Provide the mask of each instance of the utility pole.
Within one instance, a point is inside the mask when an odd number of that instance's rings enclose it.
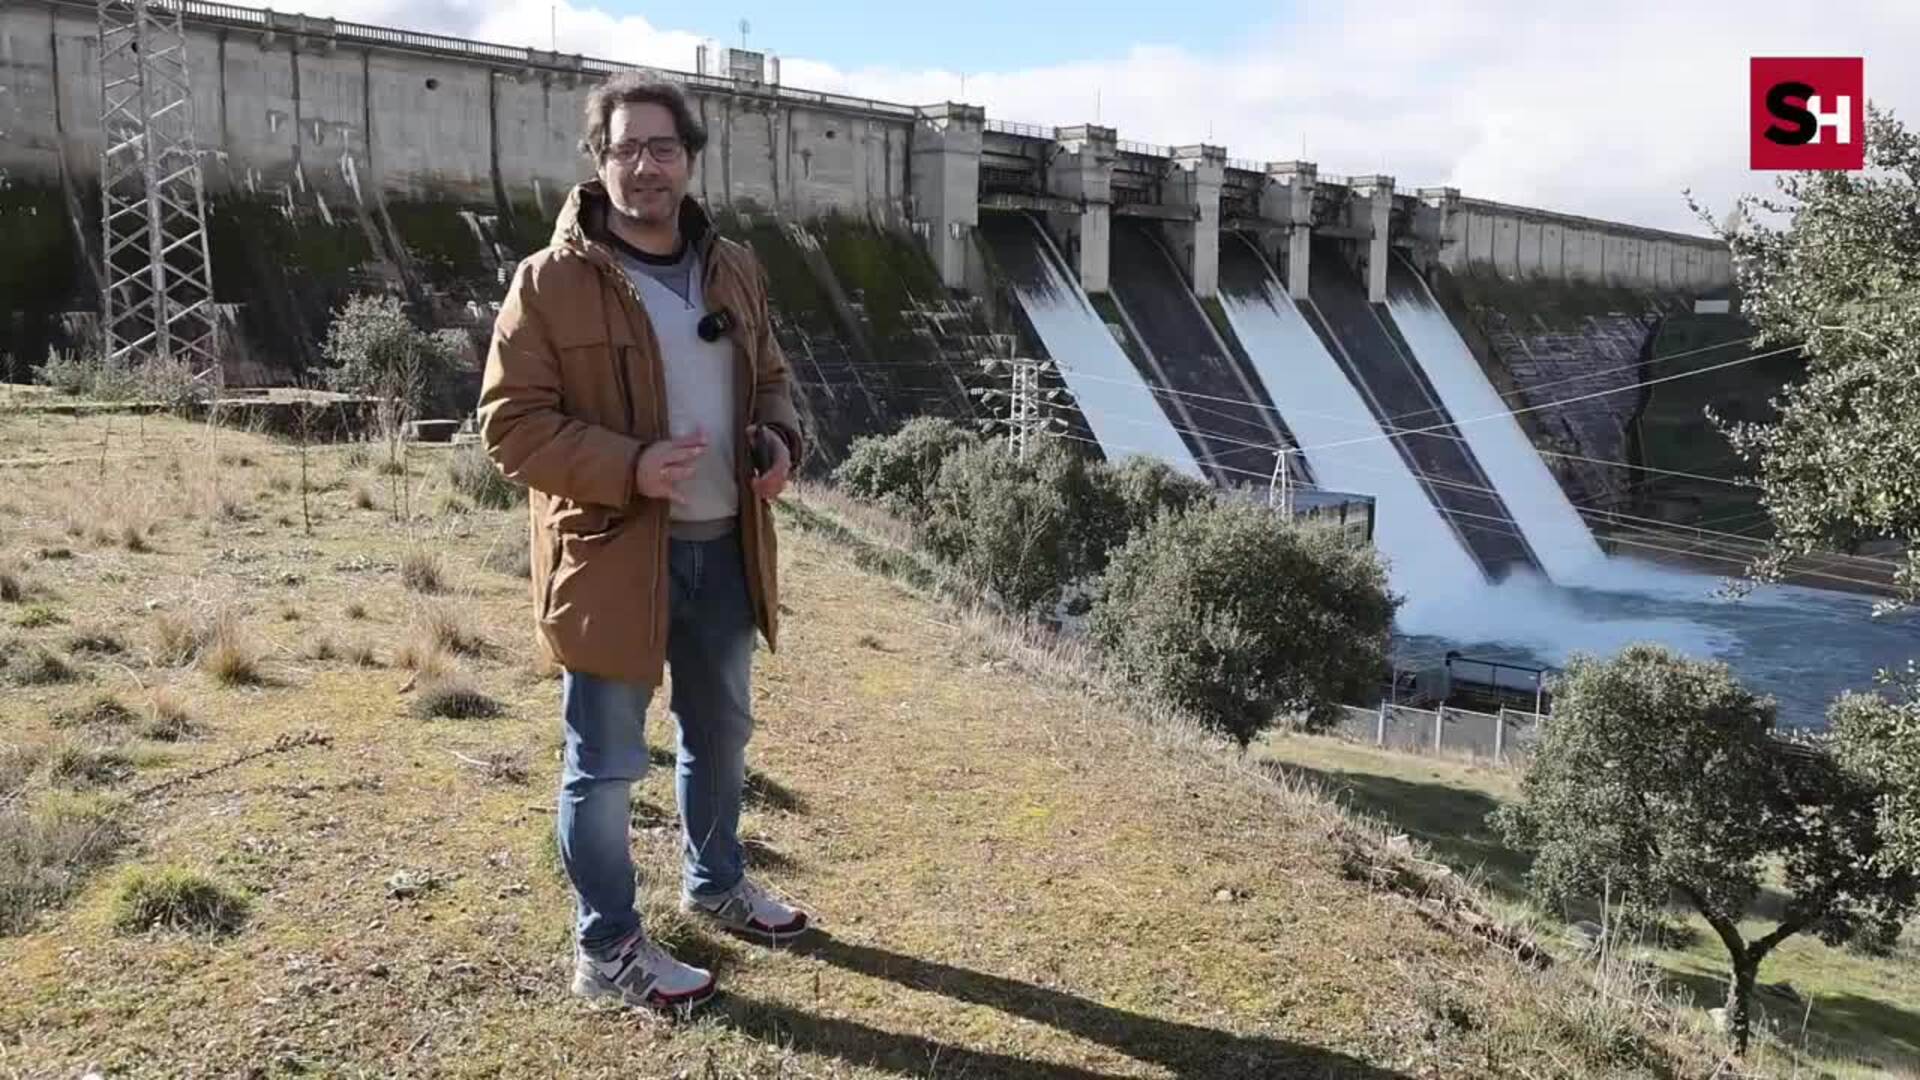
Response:
[[[1292,457],[1295,452],[1291,447],[1283,447],[1276,453],[1273,474],[1270,481],[1269,498],[1269,506],[1279,509],[1283,517],[1290,520],[1294,514],[1294,491],[1292,473],[1290,466]]]
[[[982,361],[983,368],[990,373],[1007,371],[1008,386],[1006,390],[977,388],[970,392],[990,406],[1004,399],[1006,403],[1006,425],[1009,444],[1017,458],[1024,460],[1038,446],[1041,439],[1058,435],[1065,429],[1065,421],[1053,412],[1053,407],[1063,403],[1059,390],[1042,390],[1043,377],[1053,370],[1051,361],[1025,357],[992,357]],[[997,421],[987,421],[988,426],[997,425]]]
[[[215,345],[215,318],[201,170],[195,140],[181,4],[147,0],[97,0],[101,92],[103,249],[101,322],[106,362],[129,371],[153,360],[183,365],[196,381],[207,380],[216,391],[225,384]]]

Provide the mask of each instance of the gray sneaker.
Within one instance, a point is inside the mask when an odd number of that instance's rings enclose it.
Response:
[[[756,938],[766,939],[770,944],[779,945],[791,940],[805,931],[809,924],[808,916],[803,912],[771,896],[757,883],[743,877],[740,883],[727,893],[711,897],[697,896],[682,892],[680,906],[683,912],[705,916],[734,932]]]
[[[572,993],[590,1000],[618,1002],[664,1012],[687,1012],[713,998],[716,984],[710,972],[677,961],[639,931],[620,943],[608,959],[600,960],[577,948]]]

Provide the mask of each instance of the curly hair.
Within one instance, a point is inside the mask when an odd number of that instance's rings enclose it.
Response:
[[[672,115],[677,133],[691,156],[700,153],[707,141],[707,133],[694,115],[681,88],[677,84],[660,80],[637,72],[623,72],[614,75],[595,87],[587,96],[584,112],[584,132],[579,144],[580,151],[597,164],[606,150],[612,113],[619,105],[649,103],[665,107]]]

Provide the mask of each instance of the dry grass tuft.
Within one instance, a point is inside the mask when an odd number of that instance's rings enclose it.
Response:
[[[45,604],[33,604],[18,612],[14,620],[15,625],[25,629],[37,629],[66,623],[67,619],[55,609]]]
[[[48,747],[42,743],[0,744],[0,799],[4,799],[25,787],[27,783],[38,770],[48,753]]]
[[[29,583],[24,577],[12,568],[0,568],[0,601],[11,603],[23,602],[30,594],[31,590]]]
[[[81,790],[111,786],[122,782],[134,773],[134,763],[124,752],[116,748],[65,742],[56,747],[49,759],[48,776],[53,783],[72,789]]]
[[[400,570],[403,583],[407,589],[421,594],[434,595],[445,591],[445,576],[442,562],[437,554],[416,547],[403,557]]]
[[[28,930],[41,913],[63,902],[100,866],[107,862],[127,840],[123,806],[102,796],[50,792],[37,801],[30,811],[0,811],[0,938]]]
[[[70,652],[99,655],[118,655],[125,652],[126,644],[119,636],[110,630],[95,626],[86,626],[79,629],[67,639],[66,646]]]
[[[429,636],[423,633],[417,633],[399,647],[394,658],[394,666],[416,673],[422,680],[444,678],[454,669],[454,659]]]
[[[418,616],[418,628],[436,649],[458,655],[481,657],[488,655],[492,649],[483,638],[469,629],[459,611],[449,605],[437,604],[425,608]]]
[[[153,550],[143,530],[139,525],[129,522],[121,525],[119,537],[120,545],[129,552],[140,554],[149,553]]]
[[[249,897],[238,889],[199,873],[176,867],[149,869],[135,867],[125,872],[116,888],[113,909],[113,924],[123,932],[175,931],[223,936],[238,932],[246,923],[252,906]]]
[[[259,648],[236,618],[223,616],[215,621],[206,643],[199,656],[199,666],[219,684],[228,687],[257,685],[264,681],[260,665],[262,657]]]
[[[140,732],[144,737],[158,742],[176,742],[197,734],[200,728],[192,719],[185,704],[170,692],[162,688],[152,693],[145,707],[146,721]]]
[[[0,668],[4,668],[8,676],[19,685],[43,686],[71,682],[78,674],[66,659],[39,643],[0,642]]]
[[[357,666],[364,668],[374,668],[380,666],[380,662],[374,649],[369,645],[363,642],[349,646],[344,654],[345,658]]]
[[[352,620],[363,620],[367,618],[367,610],[364,604],[358,601],[352,601],[344,609],[345,616]]]
[[[507,576],[525,579],[531,577],[530,544],[528,529],[521,527],[513,530],[510,536],[493,544],[480,562],[484,568]]]
[[[412,705],[412,714],[419,719],[443,718],[452,719],[485,719],[500,716],[505,710],[500,703],[458,677],[448,676],[426,682],[417,689]]]
[[[320,662],[329,662],[338,658],[339,654],[335,644],[329,636],[322,635],[300,654],[305,659]]]
[[[135,714],[111,692],[102,691],[86,702],[55,711],[50,719],[55,728],[89,727],[102,728],[119,728],[132,724],[136,718]]]
[[[364,484],[356,483],[353,488],[351,497],[353,507],[362,510],[374,510],[376,506],[372,493]]]
[[[182,666],[194,660],[207,643],[209,636],[208,628],[188,616],[175,612],[161,611],[154,617],[152,655],[155,665],[173,667]]]

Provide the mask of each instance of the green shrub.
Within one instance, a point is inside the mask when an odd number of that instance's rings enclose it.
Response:
[[[1117,549],[1132,532],[1143,530],[1162,514],[1180,514],[1201,503],[1211,502],[1215,496],[1214,490],[1208,483],[1179,472],[1160,460],[1140,455],[1131,455],[1118,463],[1105,466],[1101,471],[1105,480],[1112,485],[1124,511],[1124,522],[1121,535],[1113,545]]]
[[[1091,636],[1112,668],[1154,696],[1245,742],[1283,714],[1299,714],[1308,728],[1326,725],[1340,696],[1373,681],[1384,668],[1391,621],[1397,602],[1387,591],[1384,570],[1371,550],[1342,546],[1334,533],[1297,529],[1264,508],[1242,501],[1224,501],[1178,516],[1162,515],[1113,555],[1088,621]]]
[[[193,871],[171,867],[152,869],[134,867],[123,874],[114,899],[113,923],[119,929],[130,934],[155,930],[172,930],[220,935],[235,933],[245,925],[252,903],[244,892]]]
[[[928,506],[921,531],[923,543],[933,555],[958,569],[967,581],[1020,612],[1049,612],[1080,567],[1073,551],[1074,525],[1070,510],[1059,489],[1059,477],[1048,475],[1036,458],[1020,461],[1000,442],[967,446],[946,460],[928,494]]]
[[[444,411],[457,384],[456,376],[471,348],[457,332],[421,330],[409,319],[400,300],[388,294],[353,296],[336,312],[321,351],[328,365],[327,378],[333,389],[403,403],[408,416],[429,415]],[[399,417],[386,417],[387,423],[397,423]]]
[[[523,503],[526,498],[526,488],[505,476],[494,464],[480,444],[471,442],[455,448],[448,459],[449,480],[453,490],[466,497],[475,507],[501,509]]]
[[[146,400],[178,405],[206,395],[210,385],[194,378],[191,366],[185,361],[150,359],[134,367],[113,363],[100,356],[54,352],[40,368],[39,381],[66,395],[104,401]]]
[[[891,435],[862,437],[854,443],[848,456],[834,472],[834,481],[852,496],[884,504],[898,513],[916,513],[926,508],[929,490],[935,483],[946,460],[965,449],[980,445],[979,436],[943,418],[922,417],[909,421]]]

